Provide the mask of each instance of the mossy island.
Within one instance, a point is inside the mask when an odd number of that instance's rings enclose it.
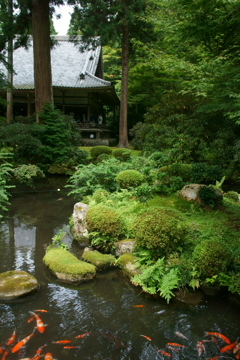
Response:
[[[0,274],[0,300],[13,300],[25,296],[38,290],[40,286],[36,278],[30,274],[24,271],[16,270],[8,271]]]

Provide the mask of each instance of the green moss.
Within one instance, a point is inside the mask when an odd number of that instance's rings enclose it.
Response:
[[[84,275],[88,273],[93,274],[95,273],[95,267],[92,265],[85,262],[79,260],[72,254],[70,252],[60,248],[51,248],[45,255],[43,259],[43,261],[49,268],[49,269],[55,273],[63,273],[73,275],[79,274],[80,275]]]
[[[135,258],[132,253],[126,253],[122,255],[118,258],[118,264],[123,267],[127,265],[129,263],[134,263]]]
[[[143,176],[139,171],[135,170],[126,170],[119,172],[119,173],[116,178],[116,182],[120,185],[121,188],[136,187],[140,185],[143,181],[144,177]]]
[[[82,259],[85,261],[89,262],[95,266],[99,269],[104,269],[113,266],[116,260],[114,256],[109,254],[102,254],[96,250],[92,251],[85,251],[82,256]]]

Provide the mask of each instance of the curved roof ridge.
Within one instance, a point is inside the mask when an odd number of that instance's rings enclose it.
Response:
[[[85,74],[93,78],[94,79],[99,81],[106,85],[107,85],[111,86],[112,84],[111,82],[103,79],[99,78],[92,74],[87,71],[86,70]]]

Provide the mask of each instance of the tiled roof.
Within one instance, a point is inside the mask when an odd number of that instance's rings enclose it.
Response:
[[[68,42],[69,36],[55,36],[54,38],[59,42],[51,51],[52,81],[53,87],[76,88],[96,88],[111,87],[111,82],[99,78],[95,76],[99,60],[100,62],[101,48],[99,45],[96,49],[89,48],[83,52],[79,51],[78,46],[75,46],[73,42]],[[33,52],[32,41],[30,41],[30,45],[28,49],[20,48],[14,51],[13,59],[14,67],[13,84],[15,89],[34,89],[34,79]],[[80,74],[85,75],[83,80],[80,78]],[[1,68],[6,74],[6,69],[1,66]]]

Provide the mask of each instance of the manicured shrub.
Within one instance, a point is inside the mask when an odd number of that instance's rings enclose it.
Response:
[[[110,155],[104,153],[100,154],[97,158],[97,163],[100,163],[104,161],[109,159],[110,157]]]
[[[92,197],[96,202],[97,204],[102,202],[107,199],[108,195],[109,197],[109,192],[104,189],[98,189],[93,193]]]
[[[122,161],[128,161],[130,159],[131,155],[131,150],[126,149],[122,148],[117,149],[113,150],[113,156],[118,159]]]
[[[120,186],[122,188],[136,187],[140,185],[143,181],[144,177],[143,176],[139,171],[135,170],[124,170],[119,173],[116,178],[116,181]]]
[[[93,160],[96,160],[100,154],[105,154],[112,155],[112,150],[111,148],[107,146],[103,146],[99,145],[100,146],[95,146],[91,148],[90,153]]]
[[[203,241],[195,247],[193,254],[193,263],[194,263],[204,279],[208,277],[211,277],[220,273],[221,272],[225,272],[231,261],[231,255],[229,250],[226,244],[222,241],[216,238],[211,239]]]
[[[204,186],[198,191],[198,195],[203,204],[208,206],[214,208],[222,204],[222,196],[220,192],[216,189],[213,187],[208,186]]]
[[[235,202],[238,202],[239,200],[239,196],[237,192],[233,191],[228,191],[228,192],[224,194],[224,198],[231,200]]]
[[[162,256],[178,249],[178,246],[181,246],[184,241],[190,230],[183,220],[182,214],[176,210],[167,208],[161,208],[151,208],[137,217],[136,221],[133,228],[135,238],[138,246],[149,249],[154,249],[159,252],[159,256]]]
[[[89,232],[89,237],[92,246],[94,246],[102,251],[108,252],[114,249],[114,244],[117,240],[121,240],[124,236],[125,228],[123,220],[119,212],[116,210],[108,206],[102,204],[98,204],[87,211],[86,218],[87,227]]]

